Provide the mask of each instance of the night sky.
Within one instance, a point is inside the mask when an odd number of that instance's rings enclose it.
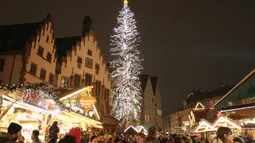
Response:
[[[130,0],[129,4],[132,10],[135,14],[141,36],[143,40],[141,47],[142,52],[145,60],[144,65],[144,73],[159,77],[164,115],[171,113],[181,107],[182,100],[194,89],[209,90],[225,85],[236,83],[240,80],[254,68],[255,60],[255,3],[251,0],[149,0]],[[54,16],[55,33],[55,37],[64,37],[81,35],[82,23],[83,17],[88,15],[92,17],[93,21],[93,27],[97,32],[97,36],[99,40],[101,48],[104,52],[106,59],[110,59],[109,48],[109,40],[119,11],[122,7],[122,0],[40,0],[1,0],[0,17],[0,25],[42,21],[48,12]]]

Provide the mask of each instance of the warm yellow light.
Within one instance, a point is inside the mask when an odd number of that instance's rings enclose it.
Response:
[[[102,129],[104,128],[102,126],[97,125],[93,127],[97,128]]]
[[[124,134],[129,128],[133,128],[137,133],[139,131],[133,126],[131,124],[129,127],[124,130]]]
[[[91,93],[91,91],[93,87],[94,86],[88,86],[90,87],[85,87],[79,90],[65,96],[59,99],[61,101],[71,97],[77,94],[86,90],[89,90]]]
[[[102,123],[97,121],[83,116],[75,113],[73,112],[64,111],[63,113],[67,114],[68,115],[73,117],[78,118],[86,122],[93,124],[100,124],[101,126]]]
[[[128,0],[124,0],[124,4],[128,4]]]

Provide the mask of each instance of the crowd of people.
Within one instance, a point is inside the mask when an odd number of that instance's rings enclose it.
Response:
[[[230,128],[226,127],[220,127],[217,131],[215,137],[211,136],[204,137],[200,136],[180,135],[172,134],[174,135],[159,136],[157,127],[151,126],[148,130],[148,136],[141,132],[134,135],[125,135],[121,134],[117,135],[106,134],[94,132],[90,133],[81,131],[81,128],[73,128],[65,135],[60,137],[58,136],[59,130],[58,123],[54,122],[50,128],[47,136],[44,142],[47,143],[255,143],[255,136],[244,137],[236,136],[234,137]],[[21,133],[22,128],[23,127],[16,123],[11,123],[8,128],[8,132],[0,132],[0,143],[25,143],[24,140],[25,140]],[[31,143],[43,143],[39,139],[39,134],[40,134],[38,130],[33,130],[31,137]]]

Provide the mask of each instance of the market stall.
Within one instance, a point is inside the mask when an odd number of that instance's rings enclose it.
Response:
[[[47,122],[46,118],[50,115],[54,116],[58,116],[60,111],[57,107],[53,95],[48,87],[43,85],[36,84],[34,85],[20,85],[6,86],[0,89],[1,111],[0,122],[1,120],[0,129],[2,131],[7,131],[7,128],[11,122],[16,122],[22,126],[22,134],[25,138],[28,143],[30,141],[31,135],[33,130],[40,130],[40,138],[43,139],[44,133],[46,126]]]
[[[70,129],[74,127],[78,127],[84,130],[87,130],[93,128],[102,128],[102,124],[98,121],[100,118],[95,106],[96,101],[95,98],[90,95],[92,87],[86,87],[58,97],[52,91],[50,88],[43,84],[23,84],[19,85],[16,85],[0,87],[0,131],[7,131],[7,128],[11,122],[16,122],[22,126],[22,134],[25,138],[28,143],[31,137],[32,131],[36,129],[40,131],[40,138],[44,140],[52,123],[55,121],[59,121],[60,134],[64,135],[69,132]]]
[[[238,135],[240,133],[241,129],[241,125],[236,122],[233,120],[223,115],[221,115],[221,116],[217,118],[213,124],[212,124],[206,120],[204,119],[201,120],[195,130],[194,133],[203,133],[212,132],[212,133],[216,132],[219,127],[229,127],[232,131],[233,133]]]
[[[58,121],[60,123],[61,133],[64,134],[71,128],[74,127],[78,127],[84,130],[87,130],[91,128],[103,128],[101,122],[99,122],[100,118],[96,108],[95,106],[96,100],[95,98],[91,96],[92,86],[88,86],[80,89],[71,90],[59,89],[54,90],[54,91],[58,96],[58,100],[62,106],[63,107],[63,111],[61,113],[61,117],[56,117],[54,120]]]

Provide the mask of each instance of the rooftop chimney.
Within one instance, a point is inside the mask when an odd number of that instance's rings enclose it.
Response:
[[[88,34],[91,28],[92,20],[92,18],[88,16],[86,16],[83,21],[83,29],[82,34],[84,37],[87,32]]]

